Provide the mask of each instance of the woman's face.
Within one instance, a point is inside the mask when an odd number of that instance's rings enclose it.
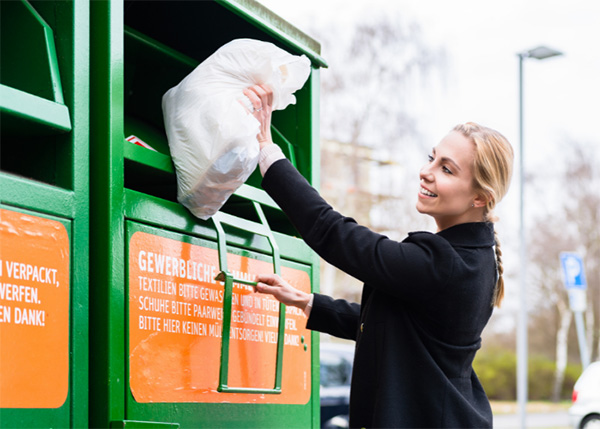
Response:
[[[418,195],[417,210],[434,218],[439,231],[461,223],[482,221],[485,202],[475,191],[473,187],[473,165],[475,153],[475,144],[461,133],[452,130],[432,151],[428,164],[424,165],[420,172],[420,187]]]

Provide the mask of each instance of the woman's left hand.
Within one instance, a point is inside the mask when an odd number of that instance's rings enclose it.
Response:
[[[273,109],[272,105],[273,101],[273,91],[267,84],[261,84],[245,89],[243,92],[250,100],[254,109],[252,113],[255,118],[260,122],[260,127],[257,139],[261,149],[268,144],[272,144],[271,127],[271,118]]]
[[[310,295],[293,287],[280,276],[275,274],[262,274],[257,276],[257,280],[256,291],[260,293],[269,294],[285,305],[298,307],[303,310],[305,309],[310,300]]]

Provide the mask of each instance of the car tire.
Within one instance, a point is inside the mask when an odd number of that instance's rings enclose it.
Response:
[[[584,418],[581,424],[581,429],[600,429],[600,415],[591,415]]]

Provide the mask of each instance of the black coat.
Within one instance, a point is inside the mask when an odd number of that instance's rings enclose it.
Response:
[[[328,262],[364,282],[361,305],[316,294],[307,327],[339,337],[357,341],[350,398],[350,423],[352,427],[459,428],[492,428],[492,415],[488,399],[472,367],[472,362],[481,344],[481,334],[492,313],[493,291],[496,279],[493,224],[483,222],[460,224],[437,233],[413,232],[402,242],[394,241],[357,224],[353,219],[340,215],[329,206],[287,160],[279,160],[268,169],[263,180],[263,187],[285,212],[309,246]]]

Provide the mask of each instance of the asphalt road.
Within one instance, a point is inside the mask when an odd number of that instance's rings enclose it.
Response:
[[[528,413],[526,416],[526,425],[527,429],[532,428],[557,429],[571,429],[568,413],[567,411],[558,411],[560,412],[536,413]],[[494,415],[494,429],[521,429],[521,424],[519,414],[501,414],[499,415]]]

